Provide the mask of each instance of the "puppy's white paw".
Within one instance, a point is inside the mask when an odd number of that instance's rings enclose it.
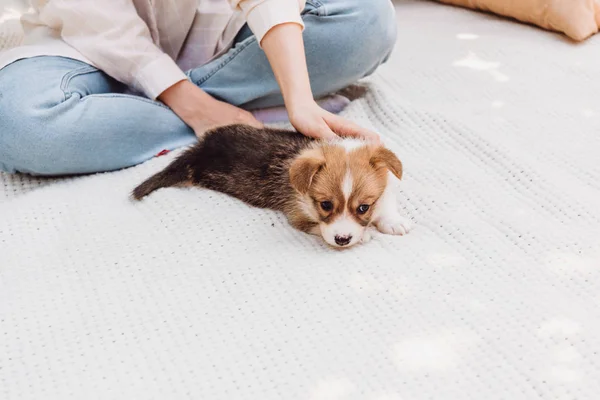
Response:
[[[381,218],[376,224],[377,229],[382,233],[392,235],[404,235],[408,233],[413,227],[413,223],[409,219],[398,214],[387,216]]]
[[[363,234],[361,241],[362,244],[367,243],[372,240],[373,236],[373,235],[370,229],[367,229]]]

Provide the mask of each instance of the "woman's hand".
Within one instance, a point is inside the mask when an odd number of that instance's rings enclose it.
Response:
[[[318,138],[332,138],[337,135],[342,136],[362,137],[375,140],[379,139],[378,135],[363,128],[341,117],[324,110],[315,102],[312,94],[306,62],[301,26],[294,23],[285,23],[273,27],[263,38],[261,45],[268,59],[280,88],[291,123],[297,130],[307,136]]]
[[[180,81],[163,92],[158,98],[172,109],[182,120],[192,128],[198,137],[202,136],[206,131],[216,127],[237,123],[246,124],[260,128],[264,126],[251,113],[229,104],[215,99],[189,81]]]
[[[357,137],[379,142],[379,135],[373,132],[363,128],[352,122],[344,118],[329,112],[320,107],[315,101],[312,100],[300,105],[293,104],[288,107],[288,113],[290,120],[295,129],[307,136],[320,139],[332,139],[338,136],[349,137]]]

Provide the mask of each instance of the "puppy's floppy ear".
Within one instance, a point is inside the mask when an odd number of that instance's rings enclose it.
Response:
[[[403,167],[401,162],[395,154],[391,151],[385,147],[379,146],[373,152],[370,161],[372,167],[377,170],[382,168],[386,168],[395,175],[398,179],[402,179],[403,171]]]
[[[315,175],[325,163],[325,159],[321,150],[319,149],[311,149],[305,151],[298,156],[292,163],[289,170],[290,181],[293,188],[302,194],[307,193]]]

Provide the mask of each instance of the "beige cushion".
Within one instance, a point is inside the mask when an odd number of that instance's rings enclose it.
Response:
[[[581,41],[598,32],[600,24],[600,0],[437,0],[443,3],[485,11],[516,19],[522,22],[533,24],[545,29],[560,32],[577,41]]]

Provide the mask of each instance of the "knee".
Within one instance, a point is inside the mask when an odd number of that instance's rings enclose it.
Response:
[[[56,173],[54,169],[52,159],[55,145],[47,133],[47,122],[39,111],[15,102],[11,105],[0,102],[0,119],[1,123],[0,136],[0,170],[10,173],[18,172],[39,175],[52,175]]]
[[[345,21],[342,37],[338,38],[344,42],[343,47],[347,54],[353,56],[348,62],[359,62],[367,65],[367,71],[364,71],[365,75],[371,73],[373,69],[387,60],[395,45],[397,37],[397,26],[394,6],[390,0],[340,0],[339,3],[344,7],[342,11]]]
[[[6,101],[6,95],[0,92],[0,171],[12,173],[19,172],[17,166],[21,151],[20,137],[24,137],[23,126],[21,112],[13,106],[13,102]]]

